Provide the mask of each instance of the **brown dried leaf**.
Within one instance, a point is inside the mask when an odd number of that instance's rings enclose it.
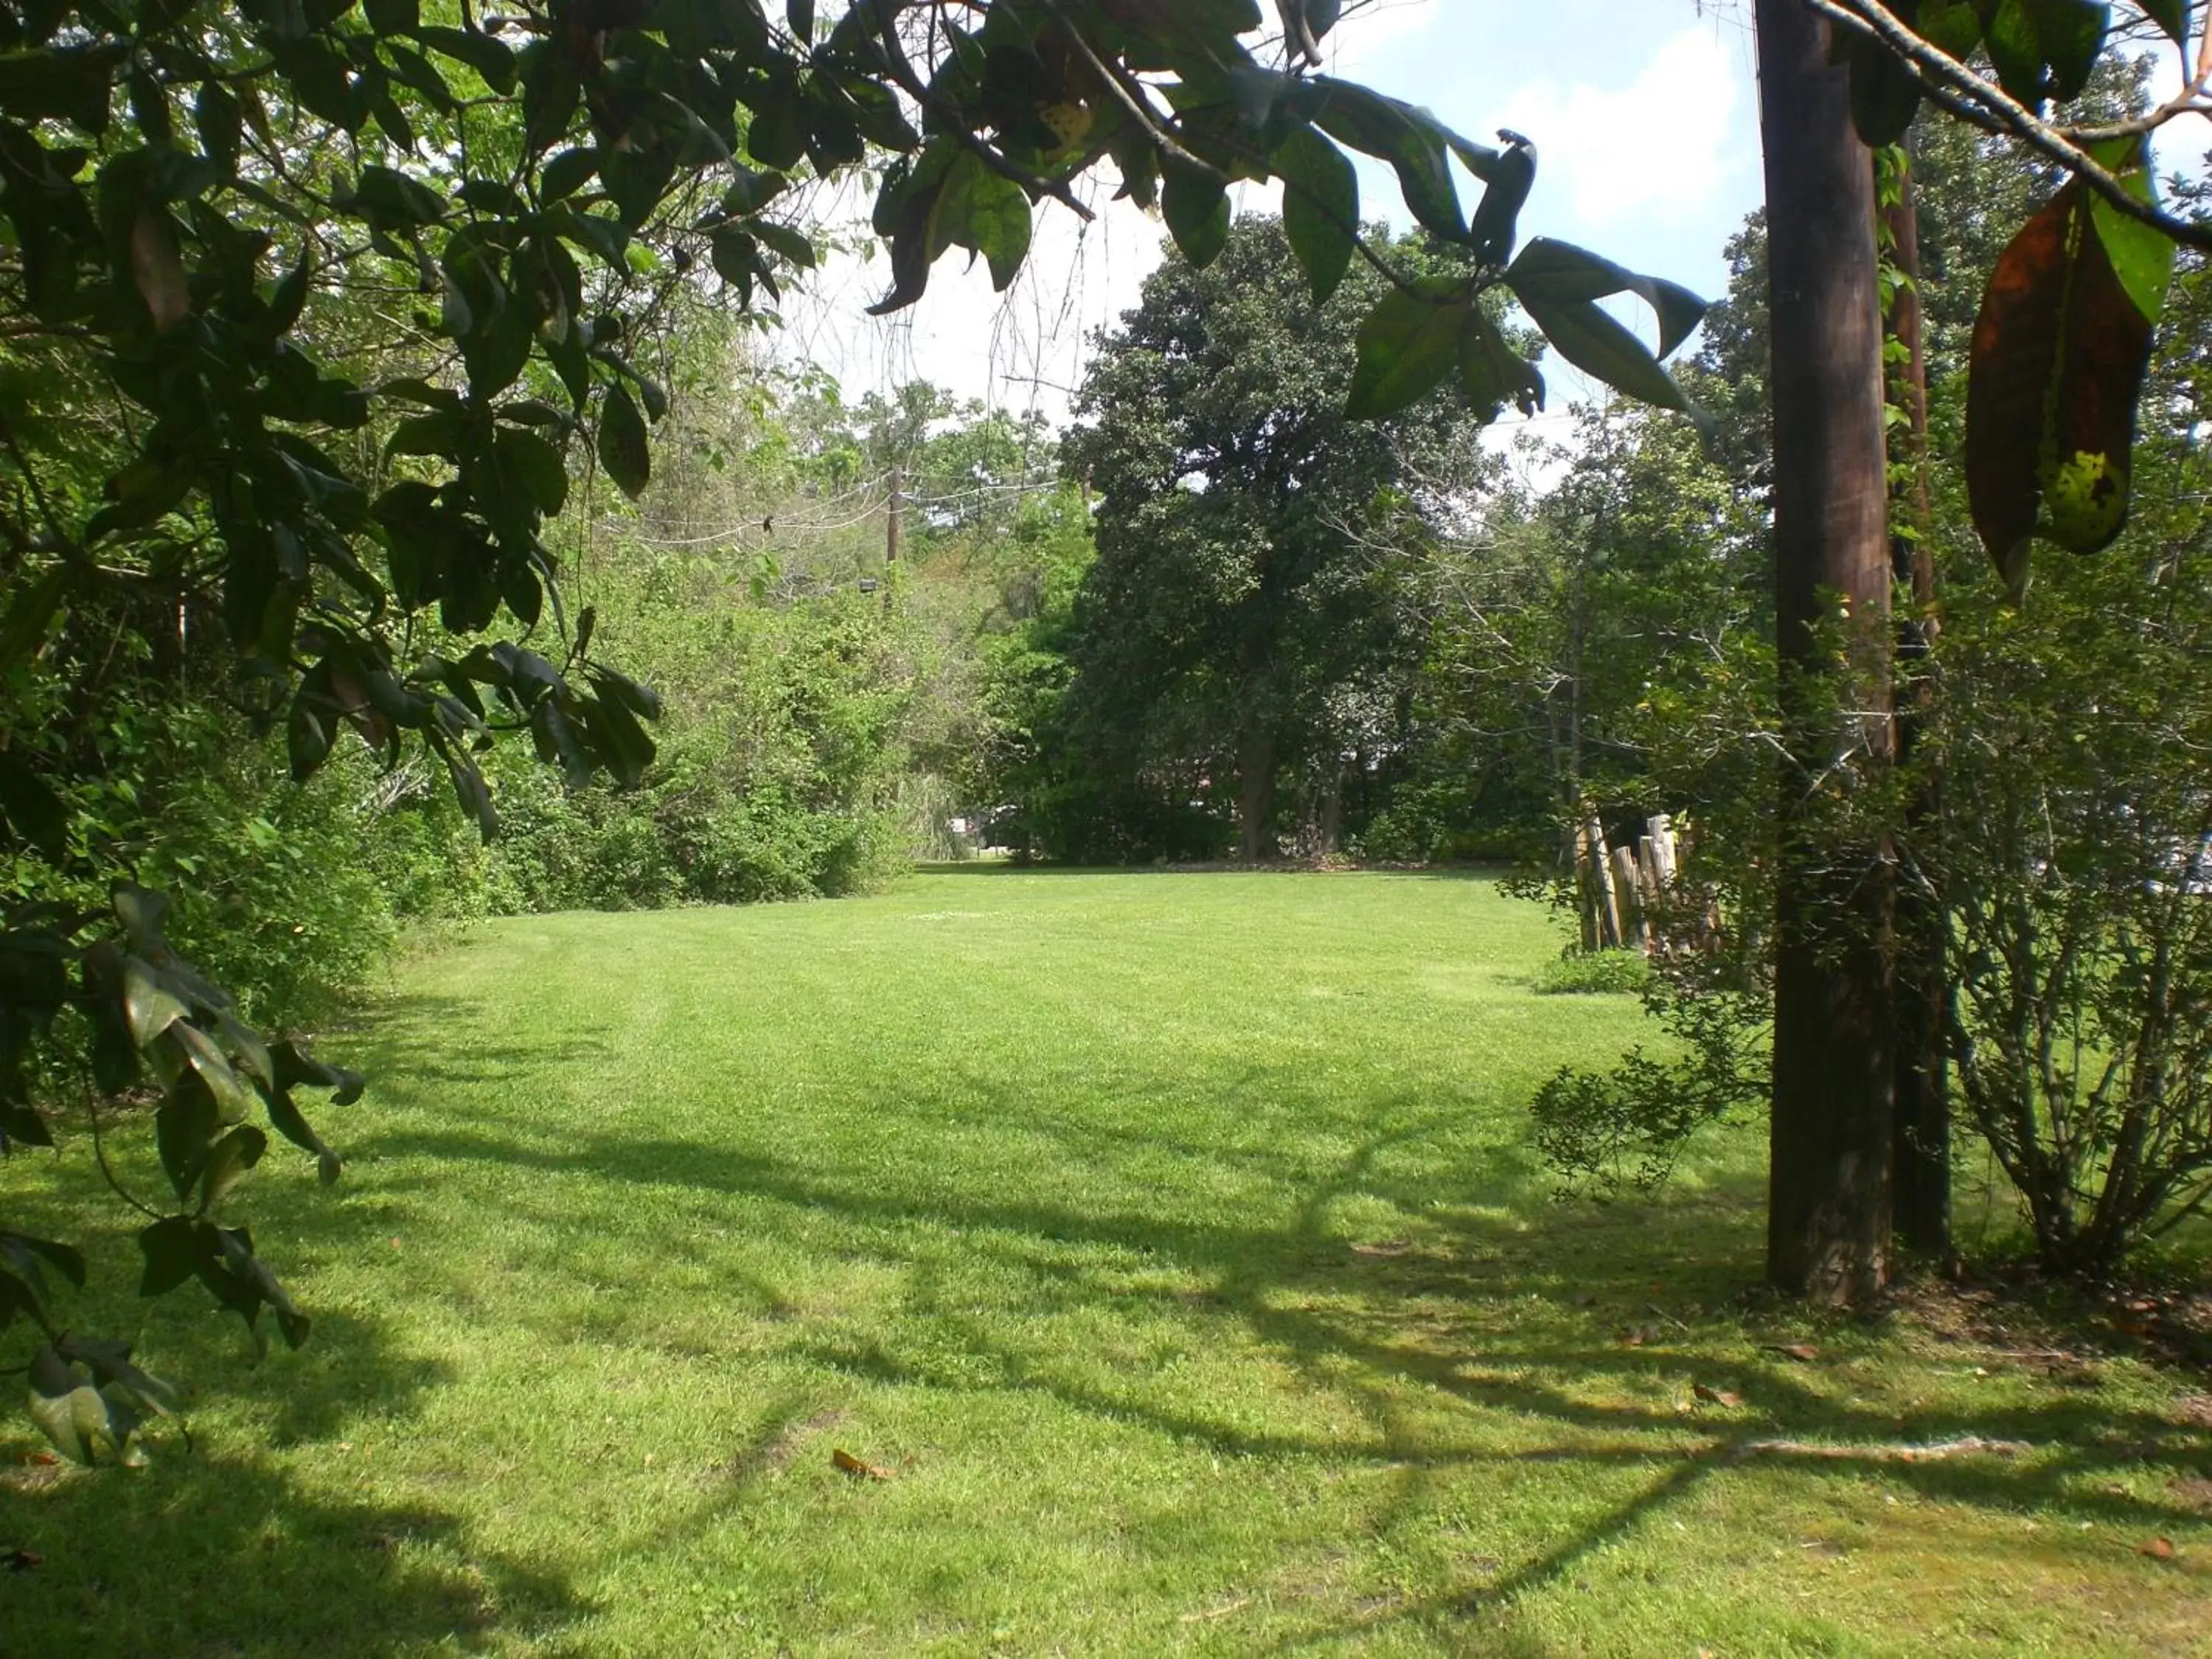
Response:
[[[1971,349],[1965,459],[1973,521],[1991,556],[2016,592],[2024,590],[2028,539],[2041,533],[2075,553],[2096,552],[2116,537],[2126,517],[2136,404],[2152,342],[2153,325],[2130,295],[2094,226],[2091,197],[2077,179],[2028,222],[2002,255],[1985,291]]]
[[[1761,1352],[1774,1353],[1802,1364],[1811,1364],[1819,1358],[1819,1349],[1810,1343],[1762,1345]]]
[[[841,1448],[832,1449],[832,1463],[837,1469],[852,1476],[879,1481],[886,1481],[895,1478],[894,1472],[866,1462]]]
[[[1702,1383],[1693,1384],[1693,1395],[1701,1401],[1732,1407],[1742,1404],[1741,1396],[1734,1391],[1717,1389]]]

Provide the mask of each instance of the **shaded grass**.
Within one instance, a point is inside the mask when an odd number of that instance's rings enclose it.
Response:
[[[354,1158],[337,1193],[267,1170],[249,1188],[257,1235],[321,1322],[309,1349],[247,1366],[235,1331],[180,1294],[149,1310],[87,1298],[83,1325],[141,1321],[147,1363],[198,1382],[197,1443],[132,1476],[0,1467],[0,1541],[40,1550],[39,1571],[0,1577],[0,1653],[577,1652],[2172,1653],[2205,1650],[2212,1533],[2181,1483],[2212,1474],[2212,1403],[2130,1358],[2060,1366],[1903,1316],[1872,1326],[1739,1310],[1761,1248],[1758,1147],[1724,1140],[1658,1204],[1556,1205],[1526,1143],[1526,1101],[1558,1064],[1601,1062],[1644,1033],[1632,998],[1534,996],[1530,981],[1557,946],[1546,916],[1474,881],[1403,876],[1053,875],[929,873],[888,897],[821,906],[507,921],[419,964],[356,1044],[374,1091],[324,1125]],[[1854,1446],[1975,1434],[2031,1443],[2029,1455],[1908,1464],[1735,1455],[1761,1437]],[[84,1147],[0,1172],[20,1212],[55,1212],[89,1175]],[[101,1282],[128,1287],[133,1254],[119,1221]],[[835,1471],[837,1448],[892,1474],[880,1482]],[[1784,1340],[1818,1346],[1809,1366],[1761,1350]]]

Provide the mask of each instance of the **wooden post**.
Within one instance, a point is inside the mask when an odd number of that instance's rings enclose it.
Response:
[[[1597,921],[1595,878],[1588,856],[1583,830],[1577,828],[1565,835],[1566,853],[1575,873],[1581,948],[1586,952],[1599,949],[1599,932]]]
[[[1620,908],[1614,873],[1601,822],[1594,813],[1585,819],[1584,833],[1590,861],[1595,873],[1600,900],[1597,929],[1600,946],[1618,946],[1624,943]]]
[[[1613,850],[1613,857],[1618,889],[1621,896],[1622,945],[1626,947],[1632,941],[1649,954],[1651,944],[1651,934],[1643,878],[1636,854],[1625,845]]]
[[[1676,839],[1669,814],[1657,813],[1650,820],[1655,869],[1658,880],[1662,886],[1672,886],[1678,869]]]

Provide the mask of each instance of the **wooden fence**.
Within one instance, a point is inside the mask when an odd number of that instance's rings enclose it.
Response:
[[[1602,820],[1593,811],[1573,836],[1583,949],[1635,948],[1649,955],[1662,954],[1683,943],[1670,923],[1666,902],[1680,869],[1680,842],[1669,814],[1660,813],[1642,821],[1639,828],[1619,844],[1609,845]]]

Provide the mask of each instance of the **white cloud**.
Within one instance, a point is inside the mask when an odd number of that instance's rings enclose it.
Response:
[[[1337,28],[1324,45],[1331,74],[1354,80],[1369,79],[1376,64],[1400,46],[1431,29],[1443,17],[1442,0],[1366,0],[1348,9]]]
[[[1691,217],[1711,210],[1733,172],[1745,164],[1736,112],[1742,94],[1729,52],[1711,30],[1692,27],[1663,42],[1632,82],[1620,88],[1546,79],[1529,83],[1514,94],[1498,114],[1497,124],[1528,135],[1540,150],[1540,191],[1571,202],[1575,214],[1589,227],[1602,228],[1644,218],[1662,221]]]

